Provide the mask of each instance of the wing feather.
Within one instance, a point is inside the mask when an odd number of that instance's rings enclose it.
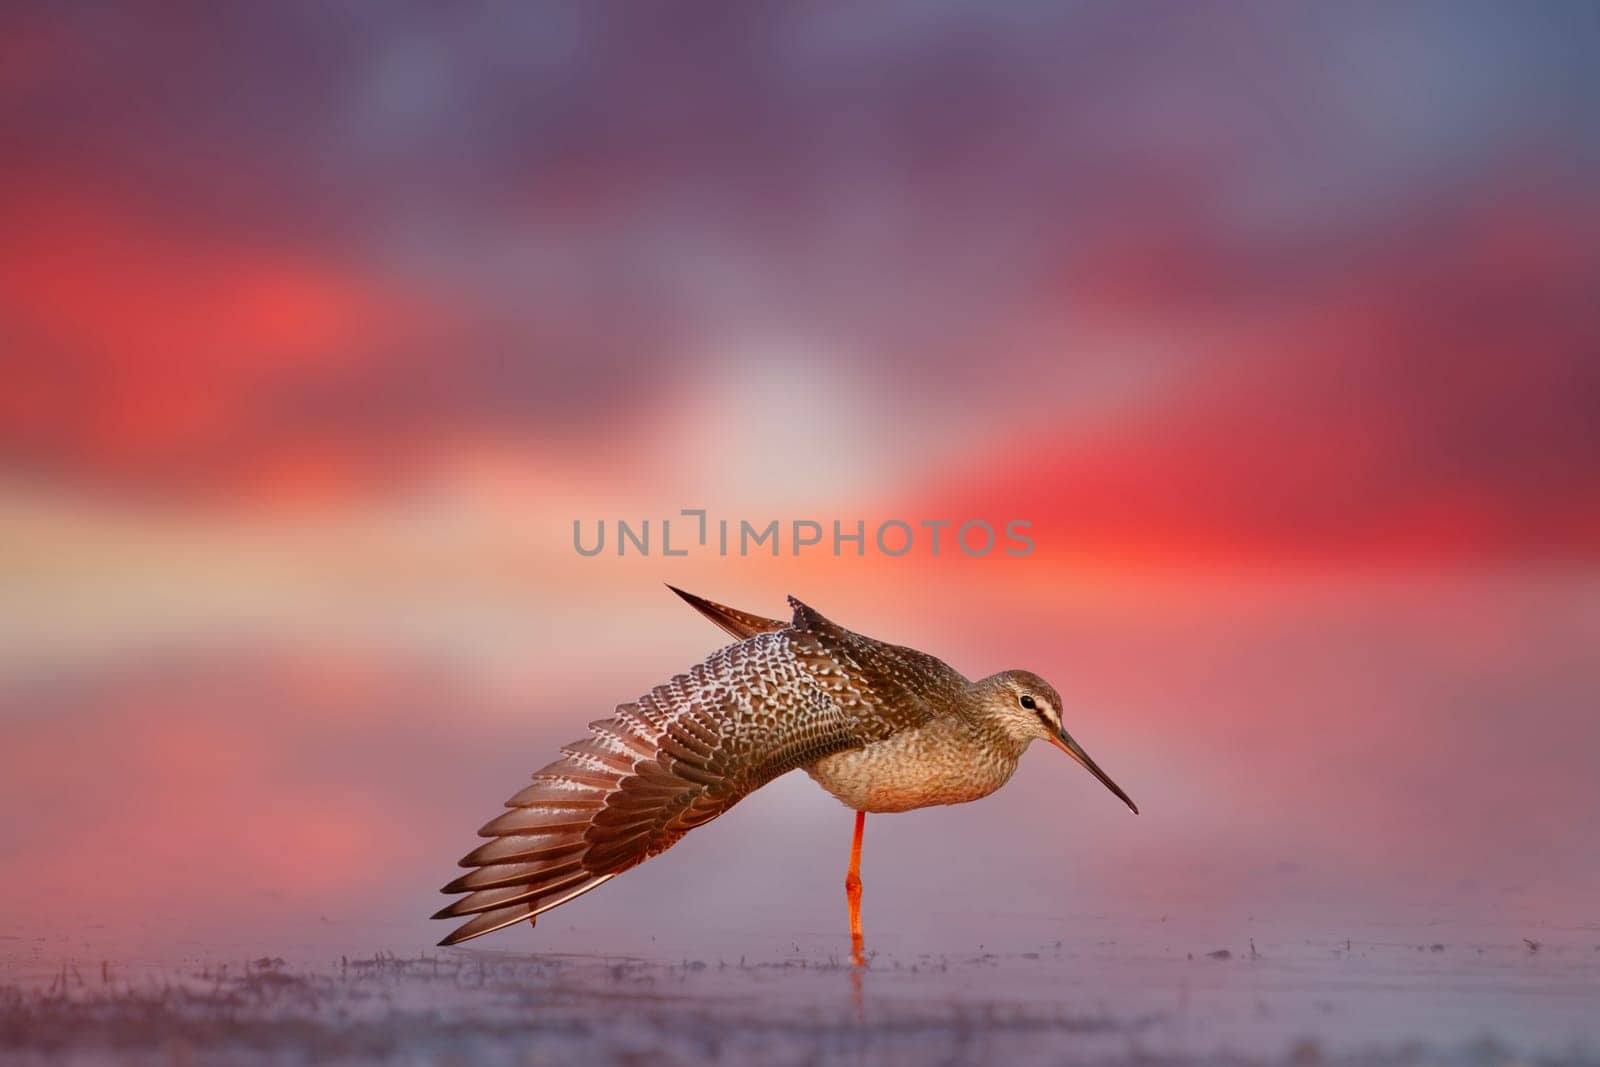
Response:
[[[815,683],[813,673],[795,656],[794,633],[787,629],[763,632],[713,654],[706,661],[592,724],[588,736],[562,747],[561,758],[541,769],[480,832],[490,838],[461,861],[472,870],[446,885],[444,892],[467,894],[438,912],[437,918],[468,918],[440,943],[455,944],[531,918],[581,894],[671,846],[687,832],[714,819],[748,793],[781,773],[862,742],[858,715],[844,713]]]

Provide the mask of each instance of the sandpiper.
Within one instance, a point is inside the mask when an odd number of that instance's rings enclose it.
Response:
[[[855,634],[791,597],[791,621],[768,620],[668,587],[738,641],[590,726],[590,736],[568,745],[478,833],[490,839],[460,861],[471,870],[442,888],[444,893],[465,894],[432,917],[468,919],[439,943],[449,946],[527,920],[583,894],[674,844],[689,830],[709,822],[759,786],[799,767],[856,814],[846,885],[854,963],[862,964],[860,855],[866,815],[978,800],[1006,783],[1031,741],[1044,739],[1078,762],[1136,813],[1138,808],[1068,733],[1062,722],[1062,701],[1056,690],[1031,671],[1007,670],[973,682],[930,654]]]

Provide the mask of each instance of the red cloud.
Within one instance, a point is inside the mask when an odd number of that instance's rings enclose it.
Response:
[[[1040,547],[1091,556],[1152,558],[1307,557],[1441,558],[1514,554],[1594,555],[1600,548],[1600,371],[1592,357],[1600,326],[1592,285],[1600,270],[1594,235],[1569,224],[1588,199],[1565,203],[1497,191],[1398,236],[1369,234],[1350,243],[1337,273],[1283,278],[1280,294],[1224,304],[1196,339],[1185,379],[1092,433],[1069,424],[1014,439],[986,456],[936,502],[938,513],[1006,514],[1034,518]],[[1146,322],[1161,315],[1162,306],[1148,301],[1137,309]]]

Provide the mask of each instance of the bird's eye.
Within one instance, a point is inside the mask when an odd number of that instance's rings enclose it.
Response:
[[[1037,710],[1037,705],[1035,699],[1030,695],[1023,695],[1020,699],[1021,706],[1029,710]]]

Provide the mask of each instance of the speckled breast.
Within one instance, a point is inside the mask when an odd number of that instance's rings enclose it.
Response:
[[[963,803],[987,796],[1006,782],[1016,770],[1018,755],[980,736],[964,721],[936,720],[925,727],[903,731],[883,741],[827,756],[805,769],[827,791],[853,810],[872,812],[900,812],[934,805]]]

